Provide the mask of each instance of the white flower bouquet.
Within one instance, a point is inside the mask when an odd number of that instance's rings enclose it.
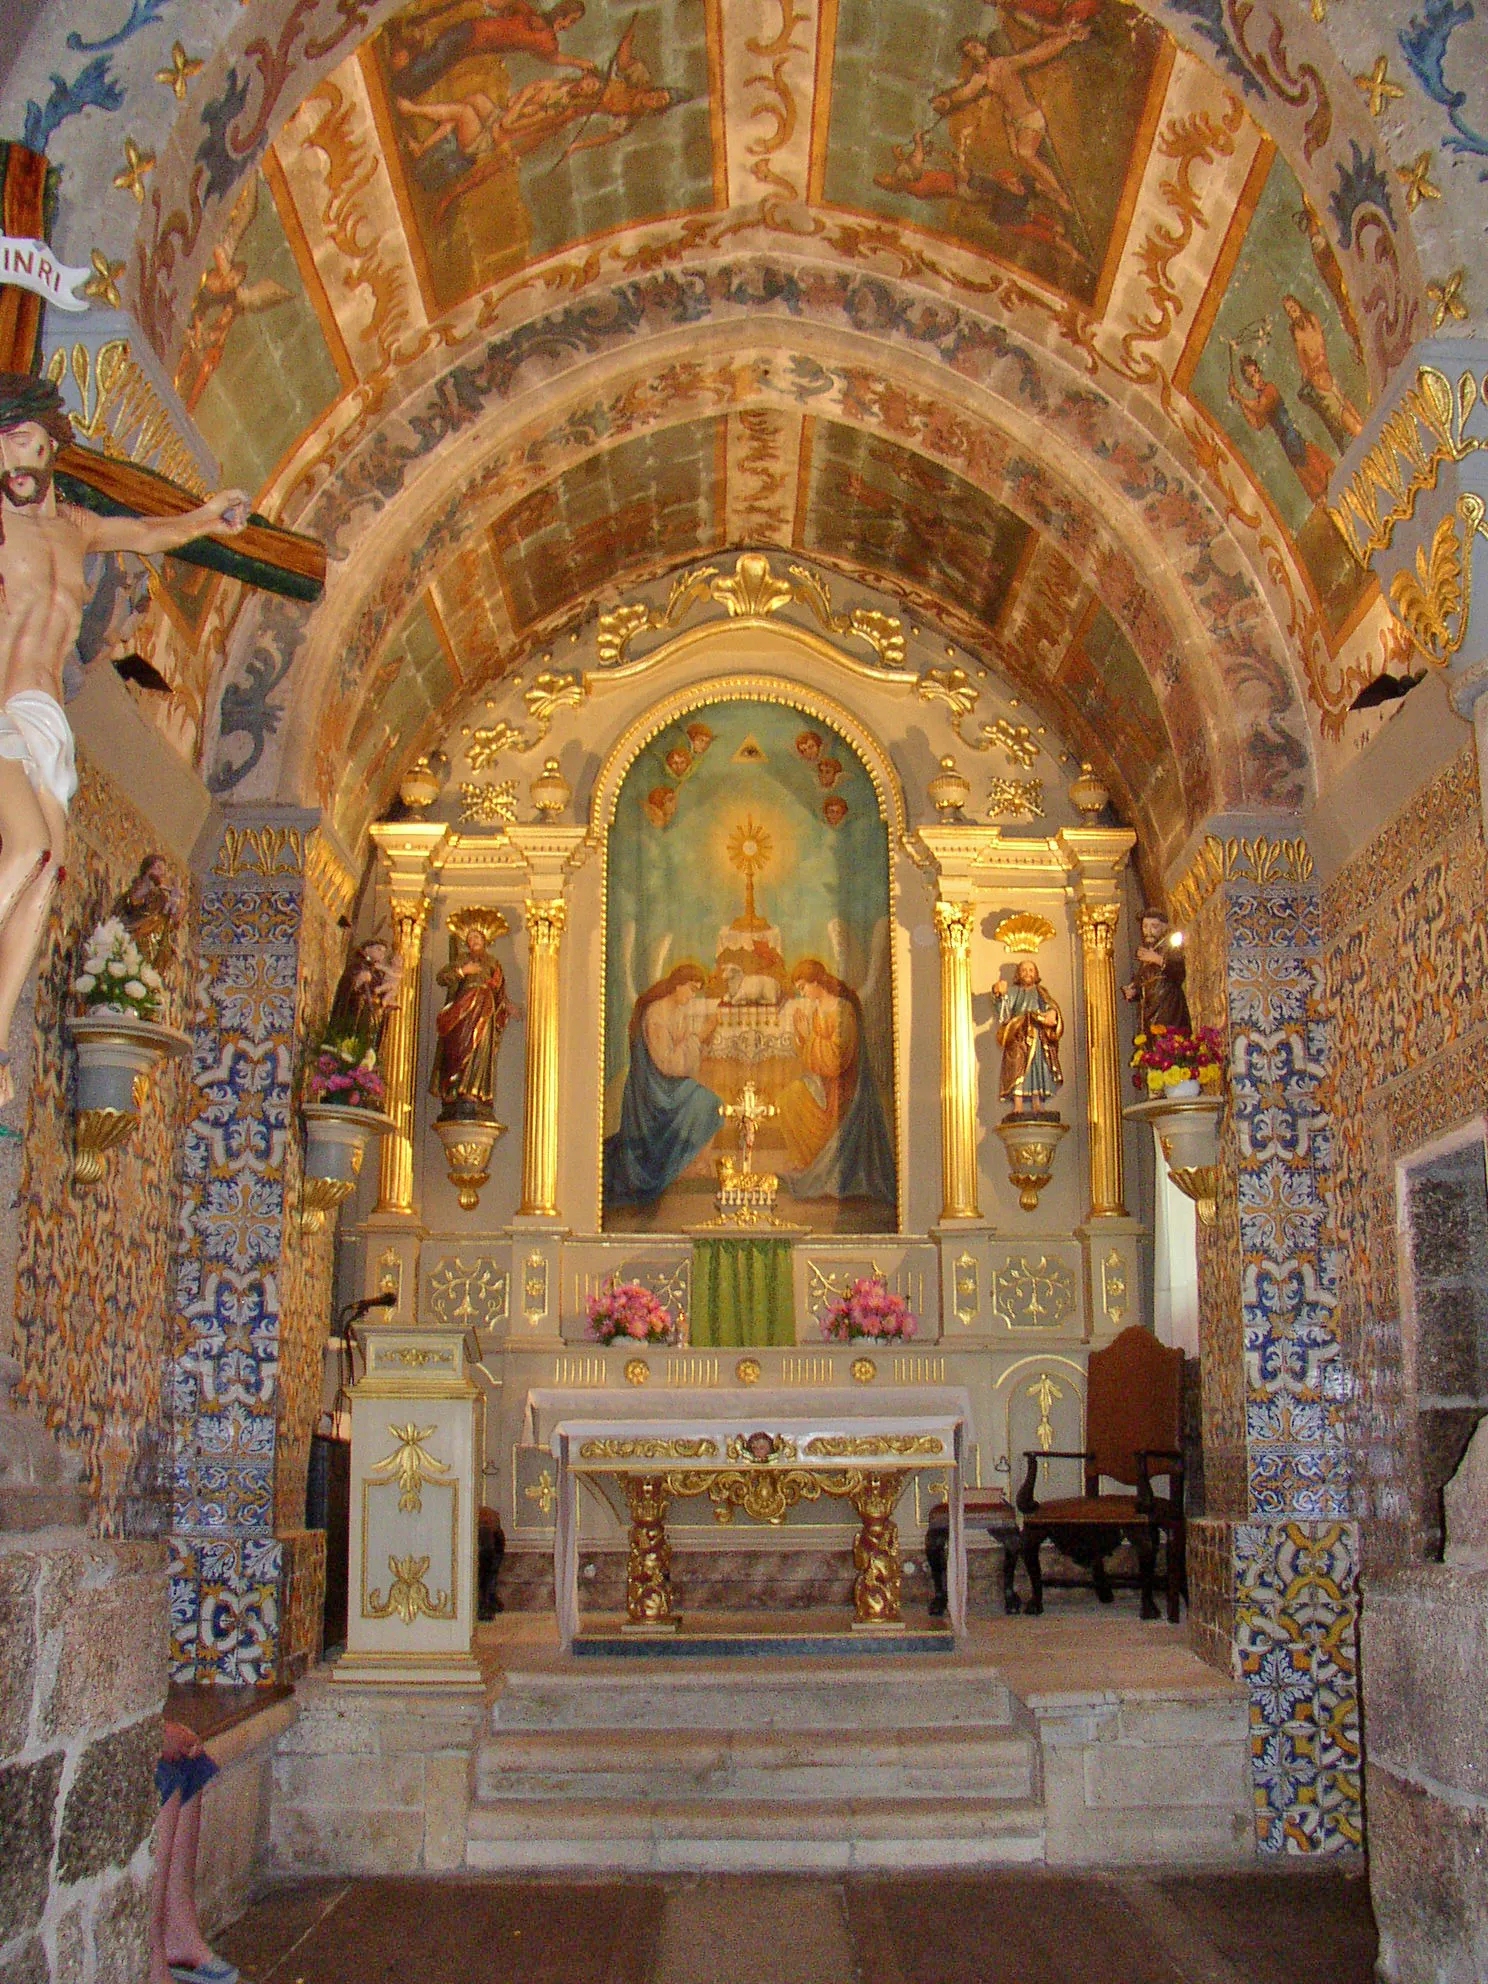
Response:
[[[85,943],[82,969],[71,986],[86,1011],[113,1011],[151,1022],[159,1020],[164,990],[160,975],[141,952],[122,920],[111,916],[97,925]]]

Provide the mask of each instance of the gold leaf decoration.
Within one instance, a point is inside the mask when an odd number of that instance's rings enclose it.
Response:
[[[1045,943],[1057,935],[1054,926],[1047,918],[1036,912],[1024,911],[1005,917],[994,930],[994,940],[1013,953],[1032,955]]]

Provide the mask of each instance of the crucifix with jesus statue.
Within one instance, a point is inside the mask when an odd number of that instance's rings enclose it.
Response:
[[[77,787],[73,734],[63,708],[63,669],[76,643],[88,597],[85,560],[99,554],[171,555],[290,598],[313,604],[324,591],[324,546],[252,514],[248,495],[230,488],[202,502],[164,477],[129,461],[78,446],[57,385],[37,375],[44,296],[75,308],[57,289],[57,268],[44,252],[55,173],[44,158],[19,144],[0,145],[0,208],[11,280],[0,285],[0,1107],[16,1093],[7,1050],[14,1011],[36,956],[67,847],[67,813]]]

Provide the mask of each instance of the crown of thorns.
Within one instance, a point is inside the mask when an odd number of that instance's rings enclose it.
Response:
[[[60,391],[53,382],[28,374],[0,372],[0,433],[7,433],[27,424],[40,425],[60,448],[73,440],[72,424],[63,406]]]

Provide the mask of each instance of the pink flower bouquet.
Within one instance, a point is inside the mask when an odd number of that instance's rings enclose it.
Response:
[[[902,1297],[891,1291],[880,1277],[862,1277],[844,1294],[834,1301],[821,1319],[821,1334],[826,1341],[844,1342],[865,1337],[885,1341],[904,1341],[917,1334],[917,1321]]]
[[[669,1310],[650,1290],[634,1282],[619,1283],[613,1279],[588,1300],[589,1335],[604,1345],[623,1339],[642,1343],[675,1343],[678,1339],[677,1327]]]
[[[360,1061],[349,1061],[328,1045],[319,1051],[308,1073],[305,1090],[305,1100],[311,1103],[336,1105],[371,1110],[382,1110],[386,1102],[386,1085],[375,1065],[373,1054],[369,1053]]]

